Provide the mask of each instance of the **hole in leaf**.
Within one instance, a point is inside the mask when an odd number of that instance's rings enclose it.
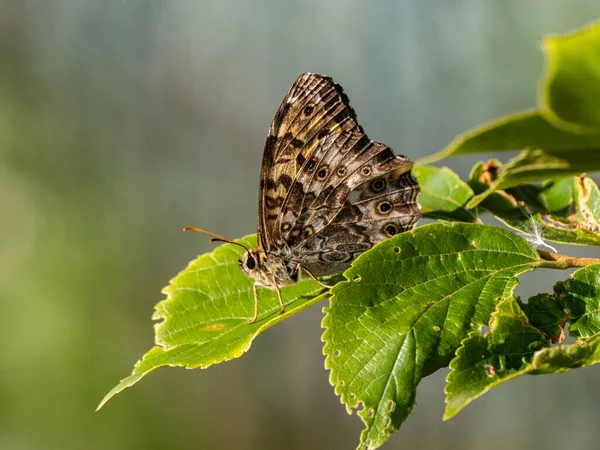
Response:
[[[400,248],[398,247],[394,247],[393,251],[396,253],[399,253],[400,252]]]
[[[485,337],[490,330],[490,327],[486,325],[483,325],[480,330],[480,335],[484,337]]]
[[[353,393],[350,393],[349,396],[351,399],[355,399],[356,397],[357,396]]]
[[[335,350],[334,352],[334,356],[338,357],[338,356],[342,355],[341,354],[340,350]]]
[[[356,275],[353,277],[353,281],[356,282],[357,282],[361,281],[361,277],[360,275]]]
[[[437,325],[433,326],[433,330],[436,332],[440,332],[441,330],[442,329],[438,326]]]
[[[344,385],[345,387],[345,381],[343,380],[342,379],[339,383],[339,385],[343,387]]]
[[[388,412],[392,412],[394,409],[395,404],[394,403],[391,399],[387,404],[387,408]]]
[[[375,417],[374,416],[375,412],[373,408],[369,409],[367,414],[369,418]]]
[[[386,420],[385,424],[385,428],[389,428],[391,424],[391,418],[388,417]]]

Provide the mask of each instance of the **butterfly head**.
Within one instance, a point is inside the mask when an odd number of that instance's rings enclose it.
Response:
[[[260,248],[256,248],[247,251],[240,260],[238,259],[239,264],[242,271],[246,276],[256,279],[260,278],[260,274],[265,273],[265,265],[266,257],[265,252],[259,249]]]

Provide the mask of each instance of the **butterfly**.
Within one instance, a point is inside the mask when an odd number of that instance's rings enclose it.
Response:
[[[216,238],[211,240],[229,242],[244,247],[246,251],[239,263],[244,274],[253,279],[254,315],[248,323],[253,323],[258,317],[258,286],[276,290],[282,313],[286,312],[279,287],[298,282],[304,274],[326,287],[318,278],[339,273],[346,269],[356,257],[377,243],[412,228],[422,216],[417,200],[420,187],[410,171],[414,163],[404,156],[395,155],[389,147],[369,139],[357,121],[357,117],[341,87],[328,77],[312,73],[305,73],[296,79],[285,95],[270,125],[264,149],[260,177],[258,217],[258,247],[250,250],[238,243],[208,232]],[[186,227],[196,231],[206,231],[193,227]]]

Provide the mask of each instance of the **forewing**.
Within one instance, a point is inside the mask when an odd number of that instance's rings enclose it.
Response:
[[[318,74],[305,73],[294,82],[286,94],[276,113],[269,129],[262,160],[259,202],[259,215],[258,226],[259,242],[266,251],[283,245],[281,225],[284,210],[289,210],[299,204],[306,193],[304,186],[298,186],[298,176],[303,170],[310,173],[314,172],[316,163],[335,147],[331,138],[343,134],[361,133],[354,112],[349,106],[348,101],[340,86],[334,83],[332,79]]]

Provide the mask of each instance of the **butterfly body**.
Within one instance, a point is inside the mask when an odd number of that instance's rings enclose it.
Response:
[[[336,274],[346,269],[357,256],[378,242],[412,228],[422,216],[417,200],[419,187],[410,170],[413,164],[408,158],[394,154],[389,147],[369,139],[358,123],[356,115],[341,87],[330,78],[318,74],[304,73],[291,85],[276,113],[269,129],[262,160],[259,194],[258,248],[247,251],[240,261],[241,270],[254,280],[255,314],[251,322],[257,319],[257,285],[277,290],[283,313],[284,307],[278,287],[298,281],[303,273],[318,281],[317,277]]]
[[[255,283],[261,286],[273,288],[276,286],[282,286],[297,283],[300,279],[300,267],[299,263],[292,261],[291,258],[278,255],[270,254],[269,256],[259,248],[255,248],[246,252],[243,257],[239,262],[241,268],[245,275],[255,280]]]

